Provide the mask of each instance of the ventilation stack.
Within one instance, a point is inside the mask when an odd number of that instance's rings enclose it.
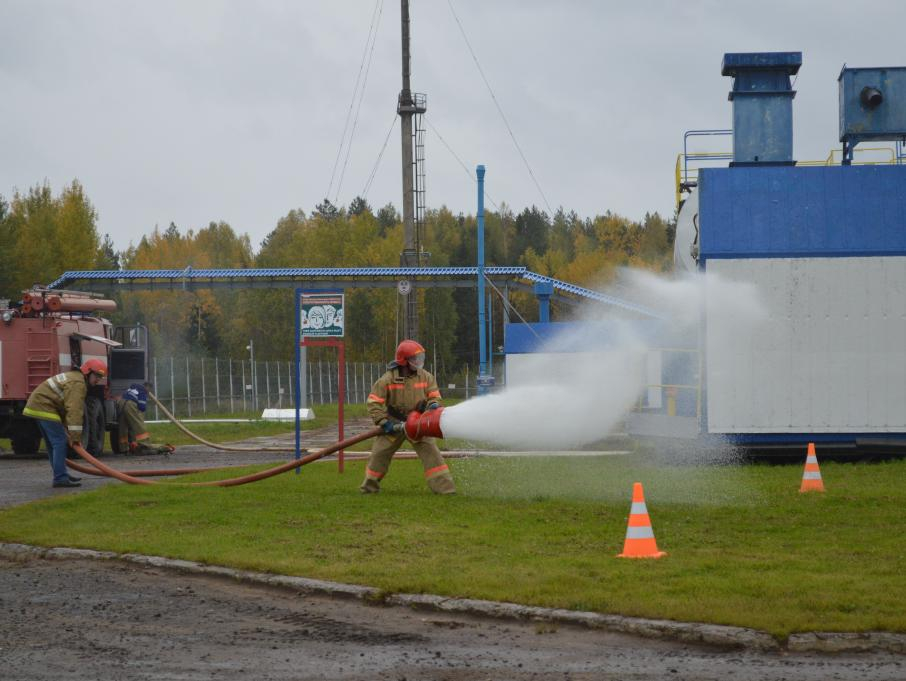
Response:
[[[727,97],[733,104],[733,166],[761,164],[782,165],[794,165],[793,156],[792,101],[795,96],[789,77],[797,74],[802,62],[802,52],[773,52],[769,53],[728,53],[724,55],[721,74],[733,78],[733,88]]]

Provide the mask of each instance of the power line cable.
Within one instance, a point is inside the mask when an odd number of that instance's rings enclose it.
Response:
[[[462,36],[481,76],[513,142],[530,176],[541,196],[551,215],[554,213],[526,157],[521,148],[488,80],[485,75],[481,66],[454,8],[451,0],[447,0],[452,14],[458,26]]]
[[[473,182],[477,184],[477,179],[473,173],[469,169],[431,122],[425,114],[424,119],[430,128],[463,169]],[[485,192],[485,197],[499,213],[499,207],[486,190]]]
[[[398,119],[398,115],[394,113],[390,128],[389,128],[383,144],[369,177],[362,192],[362,198],[366,198],[376,174],[383,155],[386,149],[392,132]]]
[[[359,87],[372,35],[379,6],[382,5],[383,0],[376,0],[374,9],[372,13],[371,21],[358,73],[355,82],[352,96],[345,120],[344,127],[332,172],[328,189],[324,197],[329,197],[332,190],[336,172],[346,139],[346,136]]]
[[[384,0],[379,0],[379,9],[377,19],[371,39],[371,45],[361,89],[359,93],[359,98],[347,148],[346,155],[335,195],[334,202],[336,204],[338,200],[346,170],[348,165],[352,145],[366,88],[371,65],[383,8]]]

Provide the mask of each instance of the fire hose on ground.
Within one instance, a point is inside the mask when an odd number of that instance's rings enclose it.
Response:
[[[288,452],[290,448],[271,448],[267,447],[253,448],[231,446],[211,442],[194,433],[184,426],[181,421],[162,404],[153,392],[147,391],[150,397],[164,413],[169,420],[188,436],[205,445],[218,450],[245,452]],[[180,475],[212,470],[221,470],[233,467],[203,468],[188,468],[128,471],[122,472],[126,475],[134,477],[154,477]],[[96,468],[92,469],[78,463],[68,458],[66,463],[75,470],[89,475],[107,475]]]
[[[185,434],[194,439],[200,443],[212,448],[227,451],[244,451],[251,452],[255,451],[274,452],[287,452],[290,448],[284,447],[280,448],[276,447],[269,447],[251,448],[226,445],[211,442],[190,431],[178,418],[167,409],[154,393],[148,391],[148,395],[170,421]]]
[[[340,441],[318,451],[263,471],[239,477],[215,481],[188,483],[164,483],[142,479],[142,477],[157,475],[177,475],[212,470],[225,470],[208,468],[196,469],[172,469],[164,471],[136,471],[128,473],[116,470],[100,461],[89,453],[80,445],[74,445],[73,449],[86,461],[93,466],[94,470],[68,459],[67,465],[78,471],[88,474],[108,476],[130,484],[150,485],[165,484],[204,487],[218,486],[225,487],[241,485],[266,479],[295,469],[313,462],[335,452],[384,433],[382,428],[376,427],[363,433]],[[444,437],[440,428],[440,419],[444,408],[440,408],[422,413],[414,411],[409,414],[404,429],[405,434],[411,441],[416,442],[426,437]]]

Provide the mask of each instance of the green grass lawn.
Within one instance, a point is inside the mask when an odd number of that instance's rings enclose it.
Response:
[[[70,494],[0,512],[0,540],[50,546],[70,546],[168,556],[242,568],[371,585],[389,592],[423,592],[629,615],[756,627],[782,637],[795,631],[906,631],[906,519],[906,461],[871,464],[821,464],[827,493],[799,494],[802,465],[668,466],[637,454],[624,457],[526,458],[478,458],[450,461],[460,494],[441,498],[428,493],[417,461],[395,461],[381,495],[363,496],[357,492],[364,463],[352,462],[341,476],[332,465],[312,464],[301,471],[238,488],[143,487],[113,484],[96,491]],[[659,548],[670,555],[660,560],[620,560],[633,482],[642,481]],[[208,473],[191,479],[212,479],[218,474]]]

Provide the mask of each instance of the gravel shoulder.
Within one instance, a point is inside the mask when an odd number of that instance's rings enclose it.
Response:
[[[21,556],[16,559],[0,558],[0,653],[6,678],[28,681],[42,679],[258,679],[262,680],[367,679],[476,681],[490,679],[530,680],[673,679],[768,681],[787,679],[823,680],[832,678],[883,681],[904,678],[903,657],[887,653],[825,655],[771,651],[729,651],[714,647],[650,639],[548,622],[492,619],[465,614],[366,604],[359,600],[333,597],[113,560],[52,560]]]

